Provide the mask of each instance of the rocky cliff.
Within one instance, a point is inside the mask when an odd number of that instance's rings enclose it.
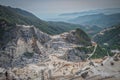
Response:
[[[49,35],[40,31],[40,30],[32,26],[19,25],[15,25],[17,26],[14,26],[14,28],[7,30],[9,31],[4,32],[0,40],[0,42],[4,44],[1,44],[1,49],[0,52],[1,50],[0,58],[1,56],[0,61],[1,59],[1,66],[7,67],[8,66],[14,66],[19,64],[23,64],[23,66],[26,62],[27,63],[36,61],[34,59],[39,59],[40,57],[40,61],[44,55],[45,58],[46,56],[46,54],[44,50],[45,50],[43,44],[44,46],[44,42],[45,43],[51,39]],[[10,27],[4,24],[3,26],[2,24],[2,27],[4,30]],[[31,60],[30,61],[26,59],[31,59]],[[4,64],[3,66],[2,64],[3,62]],[[30,58],[34,58],[32,59]],[[23,63],[24,61],[25,63]],[[9,65],[6,65],[7,64]]]

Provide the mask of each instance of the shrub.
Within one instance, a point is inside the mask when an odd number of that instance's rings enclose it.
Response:
[[[28,52],[23,53],[24,56],[28,58],[32,58],[34,54],[35,53]]]

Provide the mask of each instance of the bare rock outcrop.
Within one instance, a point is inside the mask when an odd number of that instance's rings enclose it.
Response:
[[[15,28],[12,29],[7,32],[5,32],[2,39],[5,39],[1,42],[5,42],[7,43],[1,46],[0,54],[1,52],[0,61],[1,67],[14,66],[14,65],[23,64],[23,65],[27,63],[29,63],[35,61],[34,59],[39,59],[39,60],[43,59],[40,57],[44,57],[43,60],[46,56],[45,50],[43,44],[44,46],[44,42],[45,43],[51,39],[49,35],[45,33],[42,32],[36,28],[32,26],[18,25],[16,25]],[[33,60],[28,60],[26,59],[30,58]]]

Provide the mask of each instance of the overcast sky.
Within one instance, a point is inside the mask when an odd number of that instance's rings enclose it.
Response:
[[[37,16],[41,18],[44,18],[52,16],[54,14],[66,13],[73,12],[77,12],[89,10],[99,9],[108,8],[120,8],[120,0],[0,0],[0,4],[3,5],[11,6],[14,7],[23,9],[33,13]]]

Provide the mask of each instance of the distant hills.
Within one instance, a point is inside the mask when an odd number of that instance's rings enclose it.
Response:
[[[92,10],[77,12],[71,13],[64,13],[59,15],[58,18],[52,20],[63,21],[67,21],[68,23],[68,20],[71,20],[81,16],[93,15],[98,14],[110,15],[113,14],[120,13],[120,8],[108,8],[104,9],[100,9]]]
[[[99,9],[86,11],[81,12],[67,13],[60,14],[59,16],[82,16],[96,14],[100,14],[100,13],[108,15],[111,14],[120,13],[120,8],[107,8],[105,9]]]
[[[116,24],[120,23],[120,13],[116,13],[114,14],[107,15],[103,14],[94,14],[90,15],[80,16],[76,18],[69,20],[71,23],[81,24],[86,25],[95,25],[99,26],[103,28],[110,26],[116,25]]]
[[[90,14],[92,15],[88,15],[80,16],[76,18],[69,20],[70,21],[74,23],[82,24],[83,23],[97,19],[98,19],[105,16],[104,14]]]
[[[78,24],[82,25],[84,27],[80,27],[88,33],[88,34],[93,36],[93,35],[102,30],[105,28],[112,26],[113,26],[120,23],[120,8],[108,8],[106,9],[102,9],[92,10],[80,12],[68,13],[60,14],[57,19],[55,19],[53,20],[60,21],[64,21],[69,23]]]

